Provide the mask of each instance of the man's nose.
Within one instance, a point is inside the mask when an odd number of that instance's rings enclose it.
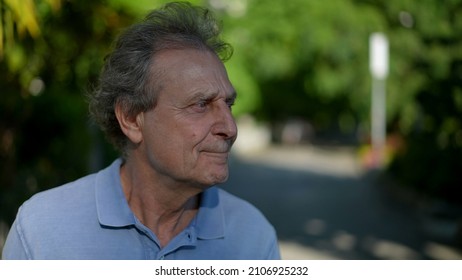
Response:
[[[237,126],[229,106],[226,102],[220,102],[219,106],[215,111],[215,125],[213,129],[213,133],[225,139],[234,141],[237,136]]]

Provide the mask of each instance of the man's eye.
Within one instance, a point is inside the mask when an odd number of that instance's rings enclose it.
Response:
[[[206,101],[199,101],[201,102],[198,102],[197,101],[196,106],[200,108],[204,108],[206,107],[208,102]]]
[[[199,101],[193,104],[192,104],[191,108],[196,112],[204,112],[207,108],[209,102],[208,102],[205,100],[201,101]]]
[[[198,102],[194,104],[194,107],[197,109],[203,110],[208,106],[209,102],[205,100],[201,101],[198,101]]]

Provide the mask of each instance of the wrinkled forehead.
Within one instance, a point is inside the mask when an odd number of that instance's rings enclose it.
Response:
[[[153,60],[151,68],[151,81],[157,84],[159,93],[162,92],[178,91],[184,94],[190,92],[219,93],[227,95],[234,94],[234,89],[229,79],[223,63],[216,54],[211,51],[194,49],[169,49],[157,53]]]

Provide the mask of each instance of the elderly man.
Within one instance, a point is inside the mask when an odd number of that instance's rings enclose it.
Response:
[[[110,139],[121,152],[121,157],[104,170],[59,187],[38,194],[23,204],[11,229],[3,251],[3,258],[8,259],[279,259],[279,252],[275,231],[259,211],[248,203],[214,186],[228,179],[228,158],[231,147],[237,136],[237,128],[231,113],[236,94],[222,62],[231,55],[230,46],[219,39],[219,29],[209,11],[186,3],[170,3],[160,9],[152,11],[141,23],[133,25],[120,36],[113,52],[107,59],[101,75],[99,87],[90,99],[90,111]]]

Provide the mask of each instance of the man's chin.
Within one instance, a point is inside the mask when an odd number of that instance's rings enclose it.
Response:
[[[218,173],[212,174],[209,176],[207,177],[209,178],[208,183],[209,181],[208,185],[211,186],[224,183],[228,180],[229,175],[228,172],[224,172],[222,173]]]

